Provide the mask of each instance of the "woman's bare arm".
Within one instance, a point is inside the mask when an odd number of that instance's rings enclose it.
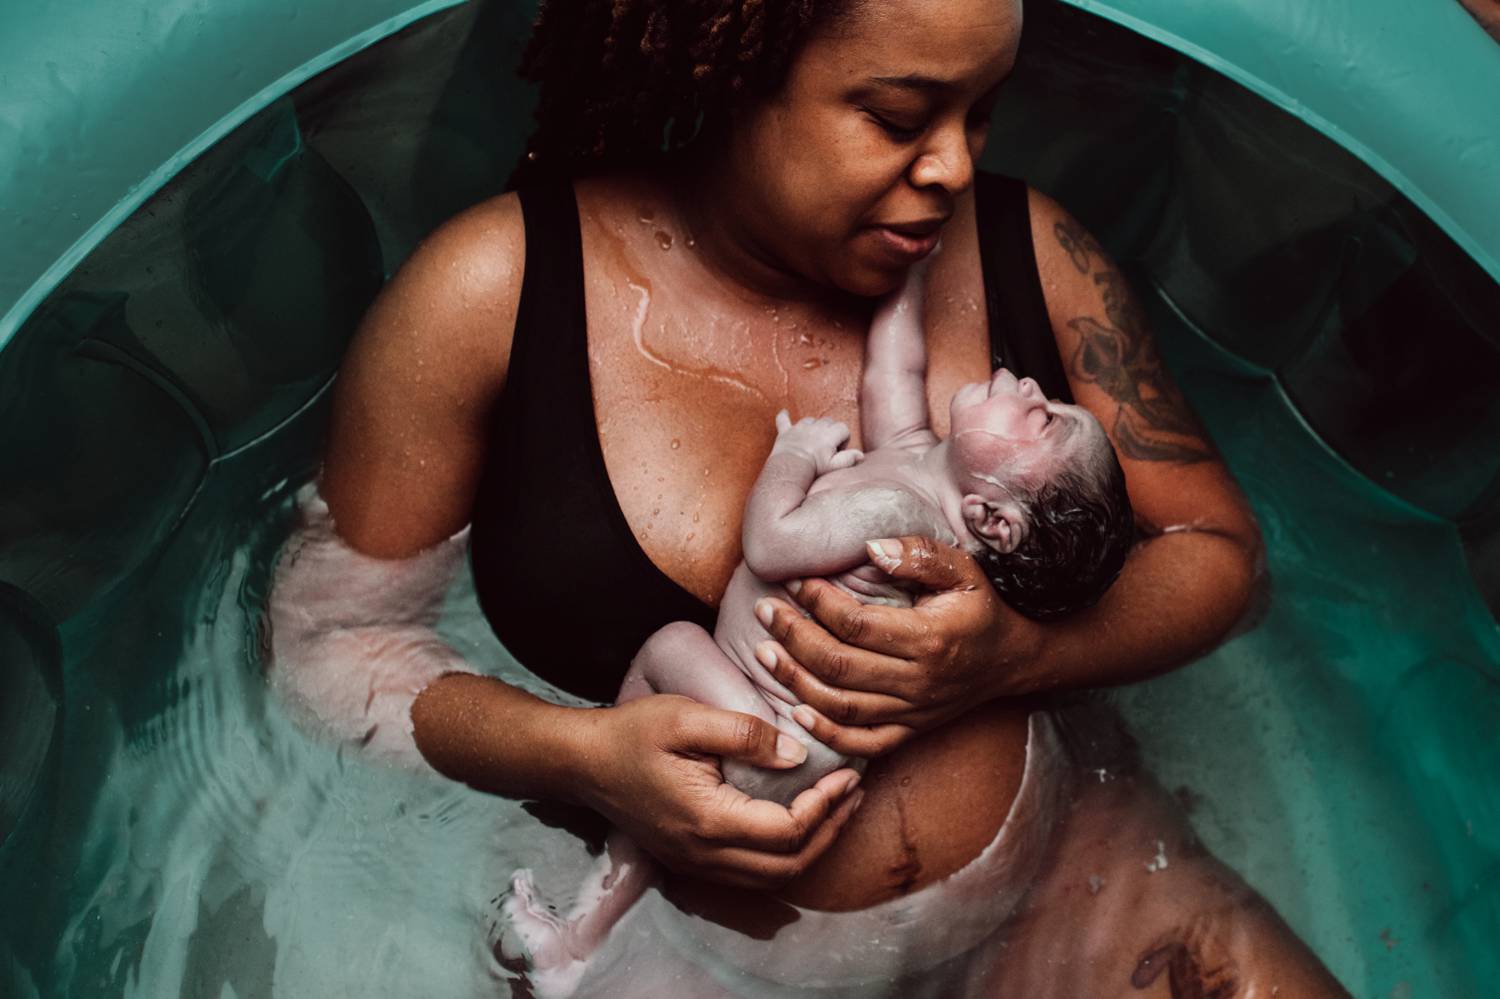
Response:
[[[1120,578],[1096,607],[1045,628],[1035,663],[1012,678],[1017,690],[1121,684],[1168,671],[1216,646],[1242,616],[1261,577],[1263,559],[1260,536],[1248,504],[1163,365],[1140,308],[1119,270],[1099,244],[1051,198],[1032,192],[1033,239],[1049,313],[1075,399],[1103,422],[1125,470],[1132,504],[1146,539],[1133,552]]]
[[[517,199],[512,195],[484,203],[451,220],[428,238],[385,288],[365,318],[343,362],[334,394],[332,419],[321,487],[341,537],[356,549],[380,558],[400,558],[420,552],[453,535],[468,522],[481,471],[489,422],[506,377],[525,261],[524,229]]]

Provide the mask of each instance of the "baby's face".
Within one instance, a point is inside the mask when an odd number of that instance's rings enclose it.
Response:
[[[1085,409],[1047,399],[1032,379],[1019,379],[1002,367],[990,381],[966,384],[955,393],[950,402],[952,471],[961,490],[986,495],[1012,481],[1034,489],[1056,476],[1062,469],[1100,460],[1109,444],[1101,424]]]

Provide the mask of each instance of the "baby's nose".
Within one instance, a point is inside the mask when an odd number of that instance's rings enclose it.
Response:
[[[1038,384],[1031,377],[1021,378],[1018,384],[1018,390],[1022,395],[1031,396],[1035,396],[1040,395],[1040,390]]]

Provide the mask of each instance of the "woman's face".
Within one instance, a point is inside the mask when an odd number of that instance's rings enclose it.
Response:
[[[723,169],[731,171],[735,216],[766,263],[863,297],[894,290],[911,264],[933,250],[941,225],[954,213],[956,200],[970,185],[999,87],[1013,67],[1021,26],[1020,0],[857,0],[852,9],[807,42],[779,93],[741,113],[730,136]]]

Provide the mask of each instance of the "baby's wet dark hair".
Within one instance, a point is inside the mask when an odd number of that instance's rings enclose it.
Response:
[[[685,148],[701,136],[721,128],[733,108],[745,100],[774,93],[780,87],[793,60],[814,30],[855,5],[859,0],[544,0],[521,64],[520,76],[540,85],[535,130],[508,186],[515,187],[537,179],[578,177],[598,170],[656,162]]]
[[[1119,575],[1135,537],[1135,526],[1123,471],[1112,448],[1105,446],[1096,468],[1068,468],[1024,499],[1030,526],[1020,546],[1005,554],[986,549],[976,557],[999,594],[1017,611],[1033,619],[1050,620],[1094,605]]]

